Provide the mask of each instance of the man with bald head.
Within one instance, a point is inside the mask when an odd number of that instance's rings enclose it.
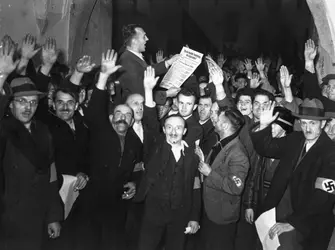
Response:
[[[109,96],[105,89],[108,77],[119,69],[115,64],[117,56],[114,52],[109,50],[102,58],[100,75],[92,94],[90,104],[85,115],[90,131],[90,156],[91,176],[88,185],[79,196],[77,206],[77,219],[74,224],[76,227],[75,232],[77,241],[76,245],[78,249],[125,249],[125,227],[126,211],[125,200],[129,200],[135,195],[135,184],[130,181],[135,164],[141,162],[142,145],[136,134],[131,128],[134,121],[134,113],[131,107],[127,104],[117,105],[108,117],[108,106]]]
[[[139,250],[156,250],[162,238],[166,238],[165,245],[165,250],[180,250],[184,249],[185,239],[185,234],[195,234],[199,228],[199,217],[201,200],[200,195],[200,183],[197,170],[199,162],[199,159],[195,153],[195,145],[187,145],[183,138],[187,130],[184,118],[177,114],[169,116],[165,120],[163,128],[163,135],[159,131],[159,123],[155,106],[155,102],[153,102],[153,89],[157,82],[158,78],[155,78],[155,70],[149,66],[144,75],[145,103],[144,122],[152,125],[151,130],[156,132],[156,140],[150,146],[151,150],[148,157],[144,163],[146,171],[136,194],[135,201],[145,201],[145,210],[140,233]]]

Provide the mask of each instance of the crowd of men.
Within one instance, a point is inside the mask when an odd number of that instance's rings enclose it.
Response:
[[[73,71],[57,62],[58,52],[55,39],[49,37],[40,48],[34,36],[27,34],[19,47],[8,35],[1,39],[0,50],[0,249],[11,250],[67,249],[72,250],[99,249],[180,250],[184,249],[215,250],[244,250],[263,249],[256,232],[255,221],[264,212],[276,207],[276,222],[267,233],[270,240],[279,237],[280,249],[327,250],[334,228],[335,174],[335,75],[328,75],[319,86],[314,63],[318,50],[312,39],[305,43],[305,69],[301,76],[302,84],[298,84],[298,76],[293,77],[281,62],[259,57],[256,61],[235,59],[228,61],[221,55],[217,56],[216,67],[208,67],[204,58],[202,75],[197,76],[197,71],[180,87],[160,88],[160,80],[173,64],[181,58],[178,54],[165,58],[161,51],[157,53],[156,63],[147,64],[143,54],[149,39],[142,26],[131,24],[123,28],[124,46],[119,56],[113,49],[103,53],[98,67],[86,55],[79,59]],[[77,177],[74,189],[79,195],[65,220],[64,205],[59,194],[64,174]],[[41,65],[34,65],[33,60],[40,56]]]

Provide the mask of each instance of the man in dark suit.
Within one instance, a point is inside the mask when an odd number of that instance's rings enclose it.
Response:
[[[121,84],[116,86],[117,88],[121,87],[121,95],[116,102],[120,103],[124,102],[129,95],[133,93],[138,93],[144,96],[143,81],[143,75],[148,65],[147,65],[142,54],[145,52],[146,42],[149,40],[143,28],[139,25],[134,24],[130,24],[122,28],[123,33],[125,50],[120,56],[118,64],[122,66],[118,80]],[[179,54],[175,56],[158,64],[152,66],[156,69],[155,70],[157,75],[161,75],[167,72],[167,69],[179,58]],[[164,104],[166,97],[173,97],[178,93],[179,89],[177,88],[172,88],[166,91],[161,91],[163,95],[161,100],[155,100],[160,104]],[[120,91],[115,91],[118,93]]]
[[[210,96],[201,96],[199,100],[198,108],[197,109],[199,117],[199,122],[203,129],[203,139],[201,142],[200,146],[205,156],[206,157],[210,151],[217,141],[217,135],[215,131],[215,129],[212,122],[210,118],[212,104],[213,104],[212,100]]]
[[[200,145],[200,143],[203,138],[203,129],[196,118],[194,117],[193,113],[197,107],[197,97],[195,93],[189,89],[183,88],[178,94],[177,98],[178,100],[178,113],[186,122],[186,126],[187,130],[186,134],[184,138],[188,145]]]
[[[274,104],[264,110],[260,116],[260,130],[251,134],[256,151],[262,156],[272,158],[281,159],[273,178],[270,189],[261,209],[263,212],[276,207],[276,223],[269,231],[270,238],[278,235],[281,246],[286,249],[326,250],[334,227],[334,216],[332,211],[335,201],[335,154],[335,145],[323,130],[326,120],[323,104],[317,99],[305,99],[294,116],[299,118],[302,131],[292,133],[284,138],[273,138],[271,132],[271,124],[279,114],[273,114]]]
[[[42,249],[42,244],[48,234],[51,239],[59,237],[61,227],[59,223],[63,218],[61,202],[58,192],[57,174],[53,157],[52,138],[47,126],[35,119],[34,115],[38,106],[39,97],[44,94],[37,90],[33,82],[27,76],[11,80],[12,95],[9,104],[9,115],[0,117],[0,179],[1,183],[0,192],[0,249]],[[6,54],[10,51],[5,43],[3,50],[0,54],[0,69],[2,73],[0,83],[0,93],[7,76],[8,69],[15,65],[10,58],[14,54]],[[1,110],[8,105],[0,101],[5,106],[0,108]],[[5,97],[1,93],[0,100]]]
[[[75,244],[71,249],[125,249],[125,228],[126,210],[124,201],[132,198],[135,193],[135,184],[130,181],[135,164],[141,161],[142,145],[134,131],[129,128],[133,122],[133,110],[127,105],[117,105],[112,113],[108,118],[108,106],[109,96],[105,89],[108,77],[120,68],[120,66],[115,66],[116,60],[116,54],[112,51],[108,51],[106,57],[103,55],[99,79],[93,91],[90,104],[85,115],[90,129],[90,156],[91,172],[90,181],[79,197],[72,212],[77,215],[73,219]]]
[[[178,115],[174,115],[167,118],[164,125],[164,134],[159,134],[159,125],[153,96],[152,91],[158,80],[155,76],[154,70],[150,67],[146,70],[144,79],[145,97],[145,114],[144,119],[149,123],[154,123],[158,124],[154,129],[157,133],[156,138],[156,142],[152,145],[150,157],[145,163],[146,171],[135,198],[138,202],[145,200],[145,212],[141,231],[139,247],[140,250],[155,250],[165,234],[166,238],[165,250],[180,250],[184,249],[185,239],[185,232],[193,234],[199,229],[200,195],[200,182],[197,176],[197,168],[199,160],[196,154],[194,145],[187,145],[182,139],[186,131],[184,119]]]
[[[205,162],[200,162],[199,170],[205,177],[203,186],[204,214],[204,218],[202,224],[202,237],[204,246],[203,249],[210,250],[228,249],[233,250],[236,230],[238,221],[240,216],[241,199],[245,183],[249,168],[249,161],[247,152],[243,145],[240,141],[238,136],[241,128],[244,124],[244,119],[242,114],[235,108],[219,108],[217,104],[212,107],[211,118],[215,128],[215,131],[219,134],[220,140],[212,149]]]

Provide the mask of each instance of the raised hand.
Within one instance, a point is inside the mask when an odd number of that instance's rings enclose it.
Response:
[[[250,80],[250,88],[256,89],[257,88],[258,88],[261,83],[259,74],[255,73],[253,74],[252,75],[252,76]]]
[[[244,73],[245,69],[245,66],[243,61],[239,60],[238,65],[238,70],[240,73]]]
[[[311,39],[309,39],[305,44],[304,57],[305,55],[305,61],[314,61],[315,58],[317,53],[317,47],[315,45],[314,41]]]
[[[122,67],[120,65],[116,65],[117,55],[117,53],[112,50],[108,50],[106,54],[102,53],[101,68],[101,73],[103,74],[110,75],[117,71],[117,70]]]
[[[280,81],[283,88],[290,88],[292,78],[292,74],[290,75],[288,70],[286,66],[281,66],[280,71]]]
[[[180,92],[181,88],[174,87],[170,87],[166,92],[166,96],[168,97],[172,97],[170,98],[177,96],[178,93]]]
[[[223,86],[222,83],[223,85],[224,78],[222,70],[220,70],[216,68],[212,68],[211,70],[210,68],[210,76],[212,81],[215,86]]]
[[[152,90],[156,85],[159,78],[160,77],[155,77],[155,69],[150,66],[147,68],[144,73],[144,82],[143,80],[144,87],[145,89]]]
[[[95,64],[91,62],[91,58],[92,57],[85,55],[83,57],[79,59],[76,65],[76,70],[80,73],[87,73],[91,71],[95,66]]]
[[[255,62],[256,67],[259,72],[259,73],[264,72],[265,67],[265,63],[264,63],[262,58],[258,58]]]
[[[223,68],[223,66],[225,63],[227,59],[224,57],[223,53],[220,53],[217,58],[217,63],[220,68]]]
[[[246,59],[244,63],[245,67],[247,71],[252,71],[253,65],[252,67],[252,63],[250,59]]]
[[[50,36],[45,42],[45,43],[42,48],[42,60],[44,65],[52,65],[56,62],[58,55],[58,53],[56,45],[56,41],[54,38],[50,38]]]
[[[169,59],[165,61],[167,67],[169,67],[175,62],[179,60],[181,56],[179,55],[181,54],[176,54],[174,55]]]
[[[276,120],[279,114],[278,112],[275,114],[273,114],[274,109],[275,105],[275,102],[270,102],[270,104],[269,105],[264,107],[261,111],[259,120],[260,122],[260,129],[263,129],[270,125],[272,122]]]
[[[163,50],[159,50],[156,54],[156,62],[159,63],[165,60],[166,58],[165,59]]]
[[[22,59],[29,60],[35,56],[36,54],[40,49],[40,48],[35,49],[36,47],[36,37],[30,34],[27,34],[24,38],[22,42],[21,53],[21,55]]]
[[[19,60],[18,60],[14,62],[13,59],[13,55],[16,49],[16,48],[10,40],[4,38],[1,43],[0,46],[0,75],[4,75],[8,76],[10,73],[14,71],[17,66],[19,62]]]

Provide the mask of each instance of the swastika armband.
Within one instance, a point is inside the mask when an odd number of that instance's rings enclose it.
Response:
[[[323,178],[322,177],[318,177],[316,180],[315,184],[315,188],[320,189],[328,193],[333,194],[335,195],[335,180]]]
[[[235,176],[233,176],[232,179],[235,183],[238,188],[239,186],[239,189],[242,185],[242,180],[239,178]]]

